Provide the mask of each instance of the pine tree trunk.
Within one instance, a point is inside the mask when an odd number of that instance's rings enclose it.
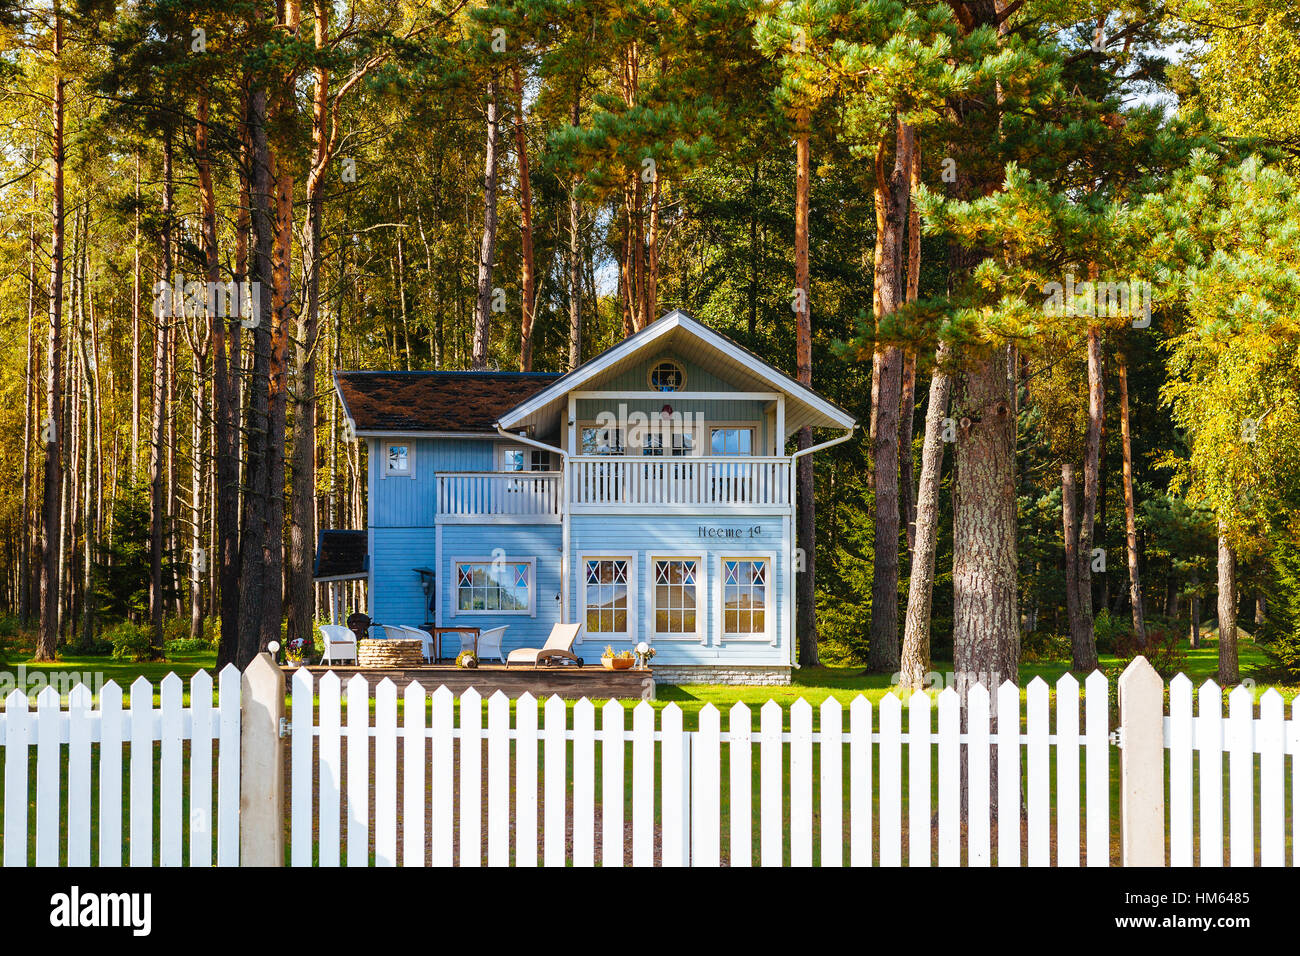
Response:
[[[520,347],[520,371],[532,371],[535,280],[535,271],[533,243],[532,200],[521,71],[516,66],[512,69],[516,111],[515,137],[520,186],[521,234],[521,281],[522,293]]]
[[[1218,628],[1219,632],[1217,681],[1222,688],[1240,683],[1238,659],[1236,618],[1237,597],[1236,555],[1228,541],[1226,524],[1221,521],[1219,525],[1218,548]]]
[[[135,156],[135,178],[134,189],[135,203],[133,251],[132,304],[132,398],[130,479],[133,489],[138,479],[141,384],[140,369],[141,347],[140,331],[141,327],[142,279],[140,258],[141,226],[140,159],[138,150]]]
[[[1063,526],[1065,558],[1065,584],[1067,603],[1067,614],[1071,640],[1072,658],[1072,668],[1089,674],[1095,667],[1095,645],[1091,624],[1084,614],[1079,577],[1071,569],[1077,568],[1081,557],[1079,550],[1079,518],[1077,512],[1077,487],[1074,464],[1064,460],[1061,465]]]
[[[795,286],[796,293],[797,371],[798,381],[807,387],[812,385],[812,342],[810,304],[809,234],[810,182],[810,148],[809,117],[805,111],[798,116],[796,145]],[[819,661],[817,639],[815,569],[815,511],[813,469],[810,454],[798,459],[796,476],[797,492],[796,540],[804,564],[796,579],[796,631],[800,666],[816,666]],[[801,451],[812,446],[812,428],[806,427],[799,431],[798,442]]]
[[[1147,642],[1144,618],[1144,602],[1139,569],[1139,560],[1132,467],[1132,456],[1130,426],[1130,413],[1126,357],[1121,349],[1116,355],[1119,390],[1122,452],[1123,458],[1123,486],[1125,505],[1127,557],[1130,583],[1129,594],[1134,630],[1139,647],[1145,647]]]
[[[477,271],[477,294],[474,317],[472,364],[475,369],[487,368],[491,310],[493,293],[492,278],[498,218],[497,201],[498,179],[499,120],[498,85],[495,75],[488,86],[487,125],[484,174],[484,220]]]
[[[878,410],[873,446],[875,502],[875,541],[872,595],[872,620],[868,665],[872,671],[888,673],[898,670],[900,657],[898,625],[900,422],[903,354],[901,347],[877,348],[879,376]],[[879,253],[876,258],[877,326],[897,309],[904,297],[903,254],[904,229],[909,214],[912,130],[900,121],[898,125],[893,171],[886,177],[881,156],[878,152],[876,194]]]
[[[62,338],[64,213],[64,80],[61,68],[63,29],[59,0],[53,0],[54,25],[53,50],[56,71],[51,109],[53,177],[51,187],[51,230],[48,345],[47,358],[47,417],[43,437],[45,448],[45,467],[43,504],[44,526],[40,588],[41,618],[35,657],[38,661],[49,661],[55,658],[60,622],[59,566],[61,561],[62,453],[61,437],[62,399],[61,363],[63,347]]]
[[[29,222],[26,357],[26,377],[24,383],[23,455],[21,489],[22,504],[20,517],[21,531],[18,544],[18,617],[23,628],[29,624],[31,611],[31,557],[32,451],[35,421],[38,416],[38,403],[39,355],[36,331],[37,287],[37,238],[36,229],[37,183],[33,176],[31,187],[32,214]],[[32,160],[35,166],[37,153],[33,145]]]
[[[164,487],[165,477],[165,426],[168,415],[166,382],[172,307],[175,290],[165,284],[162,295],[167,299],[156,304],[153,365],[150,476],[151,528],[150,562],[151,572],[149,601],[151,640],[156,651],[161,652],[163,647],[164,585],[163,563],[167,504]],[[162,228],[163,237],[162,268],[165,283],[173,282],[173,252],[171,238],[171,223],[173,212],[172,181],[172,136],[169,130],[164,133],[163,169]]]
[[[900,669],[902,686],[911,689],[921,689],[930,666],[930,628],[939,512],[940,484],[945,443],[942,436],[951,390],[951,379],[946,368],[950,353],[946,343],[940,342],[930,385],[923,444],[920,482],[917,500],[915,535],[911,547],[911,571]]]
[[[1095,523],[1100,487],[1100,461],[1102,424],[1104,409],[1104,386],[1101,367],[1102,351],[1100,326],[1090,326],[1087,335],[1089,403],[1082,504],[1075,571],[1078,582],[1079,611],[1086,633],[1081,629],[1075,638],[1074,668],[1089,673],[1098,667],[1093,630],[1093,613],[1091,567],[1095,533]]]

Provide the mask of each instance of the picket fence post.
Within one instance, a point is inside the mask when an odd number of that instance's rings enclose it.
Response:
[[[284,717],[285,685],[283,674],[269,653],[260,653],[243,672],[241,695],[240,774],[240,865],[245,866],[284,866],[284,828],[285,790],[281,724]]]
[[[1163,704],[1164,682],[1145,657],[1138,656],[1126,668],[1118,682],[1120,717],[1120,758],[1121,862],[1124,867],[1161,867],[1165,865],[1165,822]]]

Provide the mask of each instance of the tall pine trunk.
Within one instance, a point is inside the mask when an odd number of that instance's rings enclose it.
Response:
[[[1098,501],[1100,494],[1100,462],[1104,405],[1104,385],[1102,375],[1102,347],[1100,325],[1089,326],[1087,335],[1088,419],[1082,501],[1075,568],[1078,592],[1080,623],[1079,633],[1074,635],[1073,668],[1089,673],[1098,667],[1093,624],[1092,578],[1091,573]]]
[[[1238,656],[1236,616],[1237,598],[1236,555],[1228,540],[1226,522],[1219,521],[1218,549],[1218,669],[1217,680],[1221,688],[1240,683]]]
[[[1091,652],[1095,658],[1095,650],[1089,650],[1093,645],[1093,634],[1091,622],[1085,615],[1079,577],[1075,571],[1081,558],[1079,543],[1079,518],[1077,508],[1077,484],[1074,463],[1063,460],[1061,467],[1062,506],[1065,560],[1065,581],[1067,614],[1071,640],[1072,668],[1090,673],[1093,668],[1086,666]]]
[[[915,530],[911,554],[911,571],[900,669],[902,686],[912,689],[920,689],[930,665],[930,630],[937,536],[939,517],[940,484],[945,443],[942,435],[951,392],[951,380],[946,367],[949,357],[948,346],[941,341],[937,350],[936,363],[930,385],[923,444],[920,483],[917,498]]]
[[[499,115],[499,94],[497,78],[494,74],[488,86],[487,129],[484,169],[484,204],[483,227],[477,269],[476,297],[473,332],[472,364],[475,369],[487,368],[490,330],[490,319],[493,295],[492,278],[498,220],[497,198],[498,186],[498,159],[500,132]]]
[[[1126,356],[1120,349],[1116,354],[1119,391],[1121,434],[1123,462],[1123,487],[1125,504],[1127,560],[1130,586],[1130,601],[1133,625],[1138,645],[1145,648],[1147,640],[1144,618],[1144,602],[1139,569],[1139,556],[1135,509],[1135,500],[1132,469],[1132,454],[1130,424],[1130,412]]]
[[[809,232],[810,187],[810,137],[808,112],[799,113],[796,140],[795,299],[797,345],[796,356],[798,381],[805,386],[812,385],[812,343],[810,303]],[[819,661],[817,638],[815,572],[815,509],[812,455],[805,455],[798,459],[796,476],[797,492],[796,540],[803,562],[796,579],[796,633],[800,666],[816,666]],[[799,430],[798,442],[800,450],[812,447],[812,431],[809,426]],[[778,436],[778,441],[784,443],[784,436]]]
[[[532,210],[532,195],[524,107],[521,71],[517,65],[512,69],[516,112],[515,135],[520,188],[521,232],[521,289],[522,293],[521,314],[520,352],[519,371],[532,371],[535,280]]]
[[[905,531],[909,553],[914,552],[916,545],[916,505],[913,488],[913,437],[915,406],[916,366],[916,351],[912,348],[907,348],[904,359],[899,437],[900,455],[900,515]],[[909,202],[907,238],[906,302],[911,303],[918,299],[921,256],[919,207],[913,202]],[[920,151],[914,134],[910,175],[910,191],[914,195],[920,183]]]
[[[164,549],[168,505],[166,491],[166,426],[169,413],[167,388],[169,341],[176,290],[164,284],[162,294],[168,299],[155,304],[154,362],[153,367],[150,475],[151,528],[150,561],[151,572],[149,601],[151,638],[155,651],[161,653],[163,647],[164,587]],[[162,243],[162,269],[165,284],[173,281],[172,217],[173,213],[173,157],[172,134],[170,128],[164,133],[163,156]]]

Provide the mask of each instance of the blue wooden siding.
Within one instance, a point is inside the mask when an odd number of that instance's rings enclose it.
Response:
[[[592,650],[586,657],[597,656],[607,643],[621,650],[641,639],[650,640],[652,576],[648,564],[649,554],[704,554],[706,577],[698,599],[706,610],[706,643],[689,640],[654,642],[657,664],[782,664],[788,662],[785,573],[787,557],[781,540],[785,521],[778,516],[698,516],[574,515],[571,519],[571,566],[574,570],[570,598],[574,619],[582,619],[579,555],[596,553],[610,555],[637,554],[637,633],[633,640],[618,642],[596,635],[583,635],[584,646]],[[750,554],[775,556],[769,602],[776,615],[777,641],[718,642],[718,613],[714,581],[720,571],[718,558],[724,555],[744,556]],[[700,538],[699,527],[737,529],[747,536],[722,540]],[[761,527],[761,535],[748,537],[748,528]]]
[[[422,527],[431,529],[436,519],[436,472],[495,471],[496,441],[480,439],[414,439],[410,441],[415,450],[415,477],[380,477],[383,464],[383,445],[391,439],[371,439],[371,469],[376,469],[371,486],[372,492],[369,507],[371,527]]]

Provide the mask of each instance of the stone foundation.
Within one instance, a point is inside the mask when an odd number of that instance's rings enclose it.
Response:
[[[657,684],[712,684],[735,685],[785,686],[791,685],[791,666],[723,665],[668,665],[652,664],[653,677]]]

